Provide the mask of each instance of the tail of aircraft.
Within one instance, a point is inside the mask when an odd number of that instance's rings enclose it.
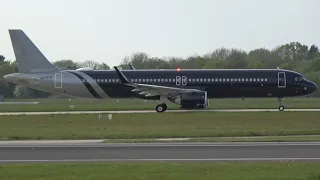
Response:
[[[18,67],[20,73],[39,72],[44,72],[56,71],[60,70],[53,65],[52,65],[29,38],[22,30],[18,29],[10,29],[9,32],[12,44],[16,59]]]

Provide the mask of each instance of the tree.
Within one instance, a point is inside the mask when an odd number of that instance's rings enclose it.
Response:
[[[230,54],[231,54],[231,50],[227,49],[223,47],[222,47],[218,49],[217,49],[214,51],[209,55],[211,59],[222,60],[222,61],[227,60]]]
[[[33,94],[27,87],[18,85],[16,87],[15,85],[14,92],[15,93],[13,93],[16,98],[29,98],[33,96]]]
[[[280,56],[279,56],[275,53],[267,49],[263,48],[259,48],[251,51],[250,51],[246,57],[246,58],[248,62],[248,69],[250,65],[250,68],[256,67],[257,68],[276,68],[276,67],[281,65],[283,62]],[[257,64],[255,63],[260,62]]]
[[[313,59],[309,66],[309,71],[314,71],[319,72],[320,70],[320,56],[318,56],[314,59]]]
[[[234,69],[242,69],[247,67],[247,63],[248,64],[246,59],[247,53],[244,51],[236,49],[231,49],[229,54],[226,60],[228,63],[229,68]]]
[[[2,94],[6,96],[7,97],[11,97],[13,96],[13,92],[14,86],[13,84],[7,82],[3,77],[5,75],[18,72],[18,69],[16,64],[14,60],[14,62],[7,61],[2,62],[4,63],[0,63],[0,94]]]
[[[317,46],[313,44],[310,48],[307,54],[307,59],[310,60],[317,56],[318,54],[319,56],[319,50]]]
[[[98,70],[110,70],[110,67],[105,63],[100,63],[102,64],[98,64],[97,69]]]
[[[109,70],[110,68],[107,64],[103,63],[99,64],[99,63],[92,60],[85,60],[87,61],[77,63],[78,68],[91,68],[95,70]]]
[[[129,57],[124,58],[123,63],[122,61],[122,65],[127,66],[130,64],[131,64],[137,69],[146,69],[148,65],[148,63],[150,63],[149,59],[149,55],[145,53],[141,52],[138,52],[133,54]],[[153,68],[155,68],[154,66]]]
[[[251,59],[248,64],[248,68],[251,69],[261,69],[265,68],[265,65],[258,59]]]
[[[78,64],[75,62],[71,60],[61,60],[57,61],[53,63],[56,67],[61,69],[64,70],[74,70],[78,68],[79,68]]]
[[[90,68],[95,69],[95,70],[99,68],[99,63],[92,60],[85,60],[87,61],[77,63],[77,66],[80,68]]]
[[[283,59],[281,60],[287,61],[285,62],[292,61],[296,61],[305,59],[307,55],[308,51],[308,46],[304,45],[298,42],[293,42],[280,46],[273,51]]]
[[[175,57],[167,57],[167,61],[171,69],[182,68],[188,68],[186,64],[188,62],[183,62],[185,61],[181,58]],[[195,67],[196,66],[191,66],[191,67]],[[190,68],[190,66],[188,67]]]
[[[5,61],[5,57],[2,55],[0,55],[0,64],[4,62]]]

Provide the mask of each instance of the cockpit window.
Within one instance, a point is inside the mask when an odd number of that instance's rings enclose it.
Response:
[[[299,77],[295,77],[295,81],[300,81],[307,80],[302,76],[297,76]]]

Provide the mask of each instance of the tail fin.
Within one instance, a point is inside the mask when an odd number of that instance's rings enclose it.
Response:
[[[50,63],[47,59],[34,44],[29,38],[22,30],[18,29],[10,29],[9,32],[12,44],[16,59],[18,67],[20,73],[37,72],[44,72],[55,71],[60,70]]]

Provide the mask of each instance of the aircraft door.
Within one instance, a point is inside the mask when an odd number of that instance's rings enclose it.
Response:
[[[176,76],[176,85],[178,86],[183,85],[183,86],[187,85],[187,77],[185,76],[180,77],[182,76]]]
[[[62,88],[62,74],[60,73],[56,73],[55,75],[54,84],[55,88]]]
[[[186,76],[182,76],[182,85],[187,85],[187,77]]]
[[[176,76],[176,85],[179,86],[181,85],[181,77],[180,76]]]
[[[286,87],[286,79],[285,72],[278,72],[278,86],[279,88],[283,88]]]

